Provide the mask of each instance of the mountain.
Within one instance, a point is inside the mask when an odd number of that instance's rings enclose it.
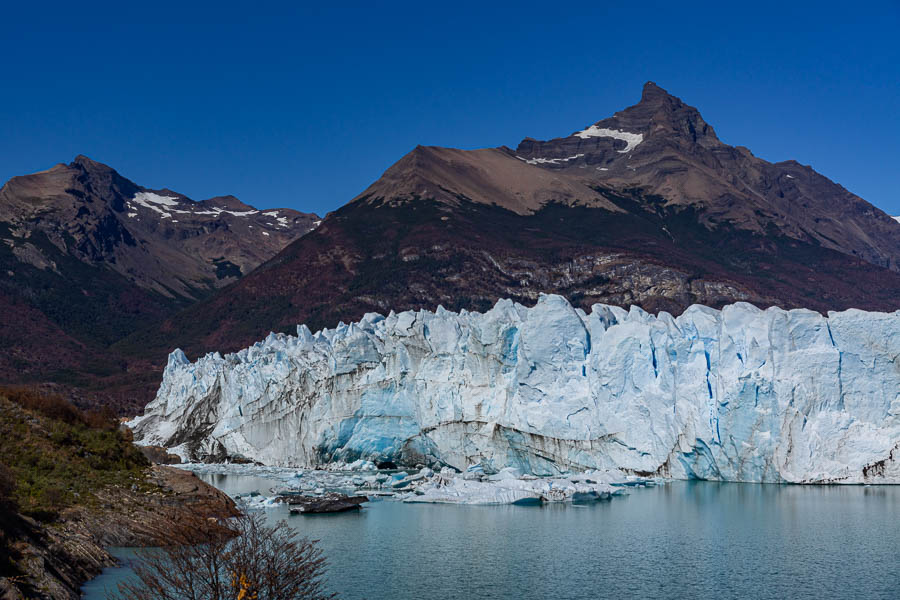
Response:
[[[572,174],[581,179],[617,188],[635,187],[663,198],[667,207],[690,207],[698,212],[700,222],[711,227],[724,221],[739,229],[770,236],[775,232],[787,237],[857,256],[869,262],[898,271],[900,267],[900,230],[888,215],[810,168],[792,160],[772,164],[756,157],[746,148],[722,143],[696,110],[649,81],[644,87],[641,102],[570,136],[544,142],[525,139],[512,154],[518,159],[539,164],[543,168]]]
[[[900,304],[900,223],[809,167],[793,161],[770,163],[753,156],[749,149],[723,144],[697,110],[648,82],[639,103],[570,135],[545,142],[526,138],[515,150],[505,147],[473,150],[418,146],[392,166],[368,189],[241,281],[167,320],[158,328],[139,333],[122,342],[120,348],[158,358],[178,345],[194,356],[211,350],[234,351],[273,331],[291,331],[300,322],[315,329],[357,320],[368,312],[415,309],[488,310],[500,297],[532,305],[542,292],[561,294],[581,309],[599,302],[679,314],[694,302],[717,308],[736,301],[787,308],[895,310]]]
[[[46,171],[13,178],[0,189],[0,343],[4,349],[0,359],[0,380],[7,382],[55,382],[87,386],[89,380],[117,375],[130,379],[126,358],[107,353],[108,346],[138,328],[149,327],[238,279],[316,226],[320,218],[288,209],[258,210],[229,195],[198,202],[171,190],[153,190],[135,184],[107,166],[80,155],[68,165],[60,164]]]
[[[105,265],[141,288],[156,292],[165,297],[193,299],[234,281],[274,255],[287,244],[313,228],[318,216],[287,209],[257,210],[232,196],[217,197],[198,202],[170,190],[151,190],[134,184],[109,167],[79,155],[70,165],[60,164],[46,171],[11,179],[0,191],[0,221],[8,231],[6,242],[20,261],[42,269],[52,269],[52,260],[29,239],[33,236],[45,238],[62,252],[90,265]]]

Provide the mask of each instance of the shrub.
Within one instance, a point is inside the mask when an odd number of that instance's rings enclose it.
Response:
[[[84,415],[70,402],[59,395],[43,393],[32,389],[17,387],[0,388],[0,394],[27,410],[31,410],[51,419],[61,421],[68,424],[84,423]]]
[[[325,560],[315,542],[301,537],[283,521],[274,526],[267,525],[264,516],[257,514],[238,517],[227,529],[215,523],[201,519],[175,525],[160,542],[161,547],[142,551],[134,566],[136,578],[118,584],[118,594],[108,597],[126,600],[320,600],[335,598],[324,591]]]
[[[145,478],[144,469],[150,464],[140,451],[118,427],[116,420],[107,413],[83,413],[62,398],[14,388],[0,391],[0,458],[5,463],[6,474],[0,473],[0,498],[13,498],[21,513],[42,521],[53,521],[63,509],[76,504],[90,504],[95,501],[94,492],[108,485],[129,486]],[[3,478],[12,482],[4,485]]]

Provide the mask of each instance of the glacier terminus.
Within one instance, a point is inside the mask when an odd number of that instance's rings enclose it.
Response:
[[[239,457],[268,465],[314,468],[358,459],[464,470],[475,465],[494,473],[510,468],[543,477],[578,471],[618,469],[629,475],[750,482],[839,483],[900,483],[900,314],[849,310],[822,315],[810,310],[761,309],[742,302],[718,310],[694,304],[679,316],[597,304],[587,314],[557,295],[542,295],[533,308],[502,299],[488,312],[410,311],[387,315],[367,314],[358,322],[314,333],[302,324],[295,335],[275,334],[235,354],[211,353],[191,363],[180,349],[171,353],[156,399],[131,423],[137,442],[174,448],[188,459],[208,461]]]

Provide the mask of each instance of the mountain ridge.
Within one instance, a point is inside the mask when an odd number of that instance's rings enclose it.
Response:
[[[79,154],[71,163],[29,175],[13,177],[0,190],[0,221],[16,226],[20,237],[26,238],[36,229],[44,230],[60,249],[66,249],[65,236],[75,237],[74,254],[84,262],[105,262],[141,287],[169,296],[181,296],[193,301],[197,288],[215,289],[233,281],[234,275],[222,275],[216,263],[226,259],[244,274],[274,254],[290,241],[312,229],[319,216],[286,209],[256,209],[232,196],[219,196],[198,202],[167,188],[156,190],[134,184],[110,167]],[[137,256],[139,250],[164,260],[164,264]],[[259,235],[249,231],[256,226]]]

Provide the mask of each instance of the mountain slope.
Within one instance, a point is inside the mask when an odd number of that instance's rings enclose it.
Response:
[[[724,145],[696,110],[648,82],[640,103],[568,137],[542,142],[526,138],[515,151],[505,148],[468,151],[417,146],[352,202],[327,217],[322,224],[235,285],[166,321],[158,330],[142,332],[122,342],[122,347],[157,357],[178,345],[194,355],[211,350],[234,351],[271,331],[290,331],[299,322],[314,329],[360,318],[366,312],[417,308],[486,309],[501,297],[532,304],[541,292],[559,293],[584,309],[597,302],[679,313],[694,302],[717,307],[739,300],[787,308],[895,310],[900,289],[900,225],[886,214],[813,171],[794,162],[772,164],[752,156],[748,150]]]
[[[197,202],[169,190],[150,190],[133,183],[107,166],[80,155],[69,165],[60,164],[49,170],[12,179],[0,189],[0,340],[4,350],[0,355],[0,382],[34,383],[53,382],[79,386],[110,387],[97,381],[112,376],[133,380],[126,358],[107,353],[108,346],[137,329],[149,327],[246,274],[283,247],[315,227],[319,217],[285,209],[259,211],[229,196]]]

